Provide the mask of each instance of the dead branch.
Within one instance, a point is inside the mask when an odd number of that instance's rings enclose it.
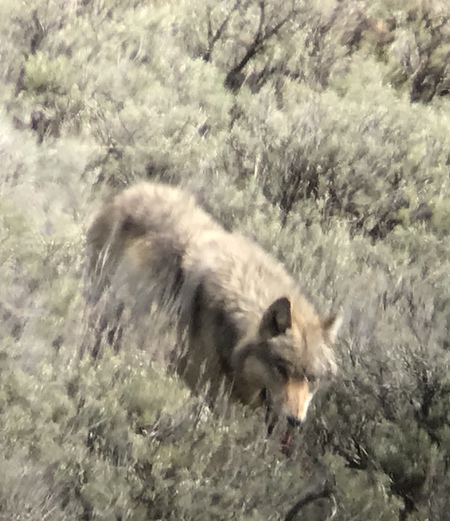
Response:
[[[333,492],[335,487],[334,477],[327,472],[323,472],[320,476],[315,479],[304,491],[301,497],[289,511],[283,521],[293,521],[302,508],[314,501],[321,499],[330,499],[333,503],[332,512],[328,519],[332,519],[336,512],[336,503]]]
[[[289,13],[271,28],[265,26],[265,1],[261,0],[259,4],[260,13],[258,27],[252,41],[247,48],[245,54],[237,64],[227,73],[225,81],[225,86],[231,90],[236,91],[242,86],[243,81],[240,77],[243,70],[249,61],[263,49],[268,40],[278,33],[287,22],[296,17],[297,10],[293,8]]]
[[[242,0],[237,0],[233,6],[220,25],[214,34],[213,32],[211,14],[211,10],[209,7],[207,13],[208,23],[207,21],[208,26],[207,30],[208,34],[208,48],[202,57],[204,61],[209,62],[215,45],[225,31],[233,14],[240,6]]]

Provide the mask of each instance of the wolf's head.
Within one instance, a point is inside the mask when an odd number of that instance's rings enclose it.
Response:
[[[289,297],[281,297],[272,303],[262,316],[257,331],[243,340],[237,347],[233,363],[236,393],[243,402],[256,406],[267,406],[269,424],[274,424],[278,419],[286,418],[291,425],[297,425],[305,419],[309,404],[321,381],[335,374],[337,369],[332,347],[342,321],[340,313],[321,318],[308,309],[306,313],[296,313],[295,304]]]

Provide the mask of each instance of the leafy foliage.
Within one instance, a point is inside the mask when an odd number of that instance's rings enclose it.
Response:
[[[450,298],[448,165],[450,154],[448,97],[449,7],[443,1],[318,1],[228,0],[220,1],[32,0],[24,4],[6,0],[0,4],[0,154],[2,161],[0,192],[0,318],[0,426],[1,430],[0,519],[72,520],[117,519],[282,519],[324,472],[333,476],[336,519],[407,520],[445,519],[450,505],[450,360],[448,339]],[[104,357],[97,362],[79,356],[81,348],[94,342],[83,275],[85,227],[105,196],[143,177],[185,185],[227,229],[236,229],[256,239],[295,274],[307,297],[322,311],[339,306],[345,310],[346,327],[338,344],[340,375],[315,398],[308,421],[297,434],[289,456],[281,453],[278,432],[267,439],[262,415],[223,401],[211,409],[200,396],[192,396],[167,367],[167,357],[177,340],[159,315],[151,316],[136,330],[126,328],[123,352],[112,354],[104,343]],[[295,518],[326,519],[335,506],[330,495],[302,506]]]

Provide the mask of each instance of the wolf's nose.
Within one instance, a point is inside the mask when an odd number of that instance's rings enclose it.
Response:
[[[297,427],[301,425],[302,421],[303,420],[298,419],[298,418],[291,415],[290,414],[287,418],[287,420],[290,426],[293,427]]]

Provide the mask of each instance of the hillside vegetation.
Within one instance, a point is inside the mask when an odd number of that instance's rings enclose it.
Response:
[[[321,0],[314,2],[298,0],[4,0],[0,1],[0,267],[0,519],[66,521],[237,520],[326,520],[336,510],[334,520],[418,521],[450,519],[450,5],[445,0]],[[282,453],[277,432],[267,439],[263,414],[224,402],[211,409],[165,368],[176,339],[161,315],[149,316],[139,328],[125,328],[122,352],[113,355],[105,344],[102,360],[80,357],[80,349],[94,342],[83,279],[85,230],[105,197],[143,178],[187,186],[224,227],[247,233],[283,262],[320,312],[343,307],[346,322],[336,347],[340,370],[336,379],[319,392],[288,456]],[[287,514],[303,496],[306,504]]]

